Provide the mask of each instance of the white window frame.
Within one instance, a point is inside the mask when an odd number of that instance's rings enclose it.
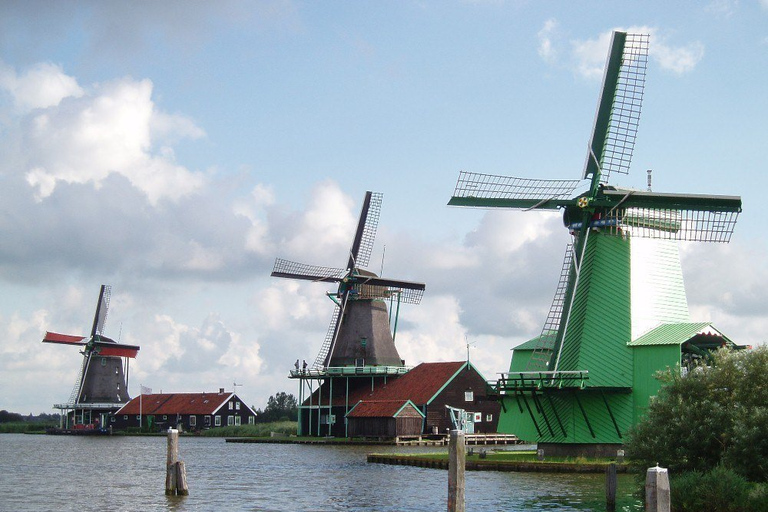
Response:
[[[464,392],[464,398],[465,402],[473,402],[474,400],[474,394],[472,390],[468,390]]]
[[[228,415],[227,418],[227,425],[229,426],[233,426],[234,424],[234,416],[232,415]]]
[[[235,422],[235,426],[240,426],[241,424],[241,416],[237,415],[234,418]]]
[[[190,415],[189,418],[189,425],[194,427],[195,425],[196,427],[196,415]]]
[[[214,423],[216,427],[217,427],[221,426],[221,417],[220,415],[216,415],[214,419]]]

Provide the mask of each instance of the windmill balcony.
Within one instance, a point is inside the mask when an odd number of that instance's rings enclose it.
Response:
[[[344,376],[377,376],[400,375],[407,373],[412,367],[398,366],[346,366],[342,367],[329,367],[323,368],[290,370],[289,378],[296,379],[323,379],[327,377]]]

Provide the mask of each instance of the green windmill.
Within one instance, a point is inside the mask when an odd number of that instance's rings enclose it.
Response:
[[[639,122],[648,57],[649,36],[614,31],[582,180],[535,180],[462,172],[449,205],[489,208],[562,211],[564,224],[573,237],[566,251],[557,290],[541,335],[514,350],[510,370],[493,383],[503,406],[499,429],[548,447],[551,453],[615,453],[630,426],[638,420],[658,386],[652,375],[657,371],[700,356],[713,347],[733,344],[710,324],[690,322],[676,241],[728,242],[741,209],[741,198],[732,196],[655,193],[648,191],[621,189],[608,184],[611,173],[628,173]],[[574,195],[578,186],[589,186],[585,193]]]

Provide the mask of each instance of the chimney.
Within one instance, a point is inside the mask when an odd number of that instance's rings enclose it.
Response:
[[[220,395],[224,394],[224,388],[219,388],[219,393]]]

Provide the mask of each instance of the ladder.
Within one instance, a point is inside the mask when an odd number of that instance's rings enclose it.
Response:
[[[557,337],[564,308],[565,298],[569,280],[571,269],[573,265],[573,244],[568,244],[566,250],[562,266],[559,280],[554,297],[553,301],[540,336],[526,367],[526,371],[545,371],[550,370],[549,364]]]

